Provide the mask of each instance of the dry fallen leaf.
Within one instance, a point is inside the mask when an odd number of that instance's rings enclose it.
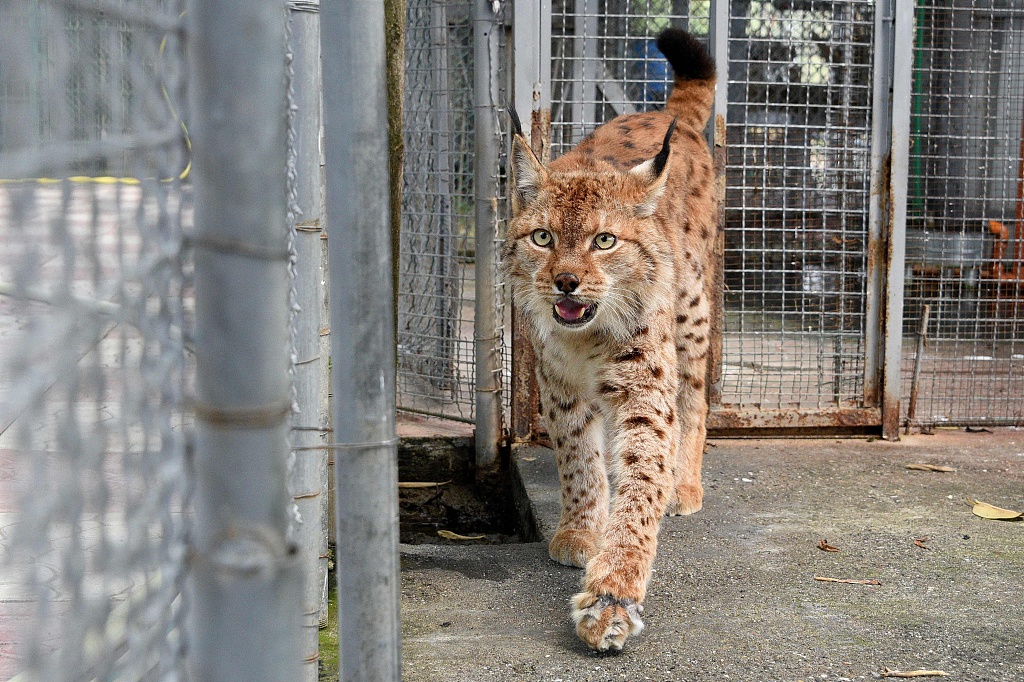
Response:
[[[969,498],[966,498],[967,502],[973,506],[972,510],[975,515],[985,519],[1000,520],[1014,520],[1022,518],[1024,513],[1012,510],[996,507],[990,504]]]
[[[955,472],[956,468],[941,465],[937,465],[920,463],[913,463],[905,466],[906,469],[911,470],[929,471],[938,472]]]
[[[924,543],[929,539],[926,537],[921,537],[923,538],[918,538],[914,540],[914,544],[918,547],[927,550],[931,550],[931,548],[924,545]]]
[[[424,488],[439,487],[451,483],[451,480],[447,481],[441,482],[399,482],[397,486],[401,489],[413,489]]]
[[[948,673],[940,670],[926,670],[904,671],[892,671],[885,667],[881,673],[882,677],[899,678],[930,677],[935,677],[948,676]]]
[[[880,581],[873,579],[860,580],[852,579],[839,579],[827,577],[814,576],[814,580],[824,582],[866,585],[881,585]]]
[[[441,537],[446,539],[464,541],[482,540],[486,536],[480,535],[468,536],[462,535],[446,530],[438,530],[437,534]]]
[[[824,551],[829,552],[840,552],[839,548],[829,544],[825,538],[818,543],[818,548]]]

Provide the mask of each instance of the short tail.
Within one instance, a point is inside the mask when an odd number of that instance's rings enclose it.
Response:
[[[681,29],[669,28],[658,34],[656,45],[672,66],[675,77],[673,89],[666,103],[665,110],[679,118],[679,123],[700,131],[706,126],[711,113],[715,91],[716,73],[714,60],[705,45],[693,35]]]

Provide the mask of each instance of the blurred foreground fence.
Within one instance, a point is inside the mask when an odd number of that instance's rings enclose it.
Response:
[[[0,2],[0,322],[0,534],[3,538],[0,579],[0,680],[280,679],[317,680],[317,627],[326,608],[326,352],[321,352],[324,288],[319,137],[319,46],[315,4],[303,2],[287,31],[292,88],[285,101],[285,10],[272,2],[252,8],[245,45],[222,39],[214,51],[189,21],[235,34],[221,4],[203,4],[207,21],[187,15],[184,1]],[[244,82],[254,69],[282,89],[262,107],[233,108],[228,120],[189,115],[188,91],[209,110],[185,60],[186,37],[202,69]],[[277,598],[276,612],[239,614],[238,599],[257,609]],[[286,154],[285,114],[290,102],[303,113],[294,117]],[[247,96],[236,84],[215,89],[216,97]],[[217,143],[255,133],[263,145]],[[294,390],[289,388],[288,332],[292,333]],[[220,655],[255,640],[260,646],[239,656]],[[243,461],[232,461],[231,440],[245,443]],[[256,200],[237,201],[256,182]],[[301,562],[290,558],[293,542],[302,546]],[[272,233],[267,244],[256,243],[258,229]],[[205,159],[197,181],[192,156]],[[299,568],[309,577],[302,600]],[[217,212],[231,204],[255,210]],[[295,458],[288,464],[289,426]]]
[[[183,672],[187,509],[192,487],[187,465],[188,423],[184,408],[187,375],[186,332],[191,314],[190,271],[184,252],[185,232],[191,221],[191,193],[184,180],[189,161],[179,114],[185,103],[184,47],[180,30],[181,2],[119,4],[122,13],[50,3],[5,2],[0,5],[0,339],[3,362],[0,449],[0,514],[4,539],[0,612],[5,640],[0,660],[0,679],[21,672],[26,680],[115,679],[178,679]]]

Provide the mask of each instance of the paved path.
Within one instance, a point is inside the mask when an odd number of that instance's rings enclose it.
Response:
[[[973,516],[964,499],[967,495],[1015,509],[1024,508],[1024,430],[1003,430],[993,434],[943,430],[934,436],[912,436],[899,443],[823,440],[717,441],[706,455],[706,508],[696,516],[665,521],[645,618],[647,629],[618,655],[591,654],[576,638],[567,619],[567,600],[578,588],[580,571],[551,563],[542,543],[494,546],[402,546],[403,659],[405,680],[563,680],[741,680],[750,682],[873,679],[884,670],[943,669],[951,681],[1024,681],[1024,522],[992,522]],[[531,496],[541,530],[553,528],[557,507],[543,502],[557,493],[550,450],[532,448],[518,451],[516,466]],[[956,473],[909,471],[904,465],[919,462],[953,466]],[[879,586],[815,582],[814,576],[879,580]],[[841,552],[824,552],[816,545],[825,538]]]

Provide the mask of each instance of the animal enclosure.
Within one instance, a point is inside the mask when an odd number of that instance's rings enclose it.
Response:
[[[540,157],[554,159],[614,115],[660,108],[671,86],[671,73],[654,46],[654,36],[671,25],[707,40],[720,72],[714,123],[706,133],[714,154],[721,202],[719,254],[723,262],[710,387],[712,430],[741,435],[880,433],[895,439],[903,429],[1024,423],[1024,4],[1003,0],[406,0],[401,219],[396,261],[395,374],[360,375],[360,388],[396,395],[397,410],[474,425],[478,466],[492,466],[508,441],[544,438],[530,352],[495,267],[507,218],[508,104],[515,106]],[[279,525],[273,542],[253,541],[291,570],[286,549],[297,543],[305,576],[294,635],[304,654],[281,665],[315,679],[315,635],[327,570],[325,480],[328,458],[373,448],[388,463],[397,439],[370,437],[339,443],[326,408],[328,369],[343,366],[330,335],[362,330],[330,328],[325,292],[361,285],[384,291],[380,247],[351,272],[324,272],[327,212],[321,150],[320,102],[342,90],[321,80],[318,2],[266,3],[265,44],[209,41],[238,51],[215,67],[185,50],[205,28],[185,11],[210,2],[101,0],[0,0],[0,444],[0,528],[3,532],[0,616],[17,633],[16,656],[0,649],[0,678],[22,673],[33,679],[181,679],[201,643],[187,620],[204,608],[215,613],[222,602],[188,599],[185,585],[210,564],[197,561],[197,538],[213,536],[221,490],[254,471],[252,451],[279,444],[272,484],[285,500],[265,513]],[[266,173],[266,186],[235,206],[265,206],[281,227],[264,241],[197,233],[197,206],[237,189],[214,174],[197,181],[193,160],[249,158],[250,149],[195,145],[195,123],[219,118],[194,99],[206,81],[259,59],[267,92],[232,111],[266,116],[258,131],[278,144],[246,173]],[[200,399],[198,357],[209,357],[204,388],[238,395],[241,384],[217,380],[230,364],[278,389],[274,399],[224,407]],[[276,287],[246,289],[229,303],[213,296],[197,304],[196,279],[216,273],[215,260],[234,275],[272,279]],[[197,458],[214,438],[251,439],[229,473]],[[355,373],[371,352],[391,354],[391,337],[368,335],[344,349],[345,370]],[[389,329],[384,308],[358,299],[347,310]],[[232,345],[219,346],[198,329],[228,323],[238,333]],[[252,617],[220,625],[272,628],[274,618]],[[388,426],[395,404],[362,422]],[[219,568],[241,570],[239,554],[218,557]],[[240,208],[212,224],[229,227],[247,214]],[[236,496],[244,502],[277,504],[262,493]],[[359,196],[359,214],[387,202]],[[273,323],[257,324],[275,303]]]

